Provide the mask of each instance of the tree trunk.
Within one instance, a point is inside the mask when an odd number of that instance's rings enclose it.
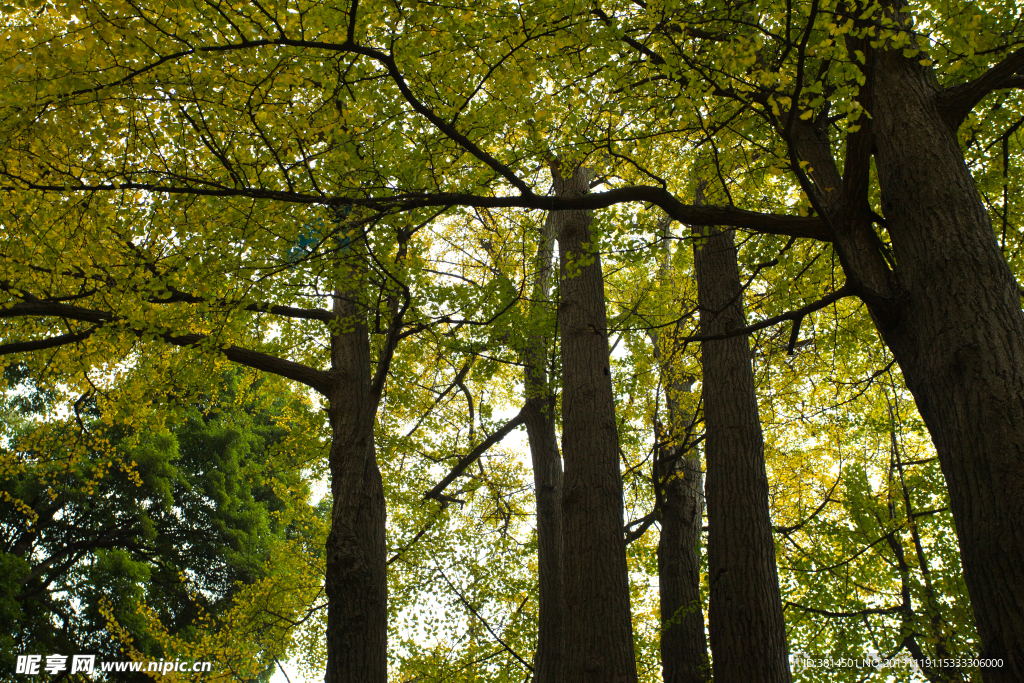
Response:
[[[700,455],[692,441],[695,416],[680,405],[681,398],[692,391],[693,377],[685,375],[677,366],[676,353],[678,349],[671,336],[652,328],[648,333],[653,346],[653,356],[659,367],[667,407],[668,425],[655,437],[668,443],[659,446],[654,473],[655,485],[661,487],[658,497],[660,530],[658,550],[658,567],[661,628],[660,649],[664,683],[706,683],[711,678],[700,588],[700,549],[704,507],[703,478]],[[671,277],[666,243],[666,256],[661,268],[660,276]]]
[[[557,215],[552,213],[547,216],[538,244],[533,292],[530,308],[524,355],[525,419],[532,460],[536,498],[538,545],[539,611],[538,638],[534,664],[534,683],[556,683],[560,681],[564,642],[563,636],[564,601],[563,578],[562,497],[562,466],[557,440],[554,396],[548,382],[548,297]]]
[[[660,645],[664,683],[705,683],[711,679],[700,589],[700,549],[703,514],[703,480],[699,453],[686,457],[687,444],[677,443],[662,450],[656,475],[661,487],[660,534],[658,552],[659,591],[662,629]],[[669,415],[673,425],[679,424],[678,413],[669,405]]]
[[[709,578],[710,583],[709,628],[715,683],[789,683],[790,677],[787,646],[768,503],[768,486],[748,336],[740,335],[723,340],[702,342]],[[714,334],[745,326],[733,230],[708,230],[705,245],[695,247],[695,263],[702,334]]]
[[[345,332],[331,335],[332,372],[337,376],[332,395],[328,396],[332,438],[329,460],[333,496],[332,523],[326,546],[326,591],[328,603],[326,683],[387,683],[387,607],[385,506],[381,475],[376,462],[373,432],[377,405],[371,394],[371,352],[364,310],[355,299],[356,291],[350,290],[335,295],[334,311],[344,317]]]
[[[603,276],[590,227],[591,218],[587,211],[564,211],[557,217],[560,251],[560,300],[558,311],[562,356],[562,449],[565,470],[563,504],[565,592],[565,651],[563,679],[566,683],[636,683],[637,677],[633,644],[628,575],[623,530],[623,504],[617,428],[610,372]],[[553,171],[556,193],[563,196],[582,195],[588,192],[588,173],[577,167],[570,178],[563,178],[555,165]]]
[[[894,253],[898,286],[896,316],[875,315],[882,337],[892,351],[935,444],[949,492],[965,576],[982,645],[979,653],[953,653],[957,656],[1003,659],[1003,666],[981,669],[986,683],[1024,681],[1024,323],[1017,283],[1003,258],[992,227],[953,130],[943,119],[926,69],[897,53],[879,53],[873,108],[877,166],[883,208]]]

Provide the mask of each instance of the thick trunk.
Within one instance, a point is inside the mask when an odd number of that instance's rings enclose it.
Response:
[[[981,641],[981,652],[953,655],[1003,659],[1003,667],[982,669],[986,683],[1024,681],[1024,322],[1017,285],[1000,251],[990,221],[953,132],[943,120],[924,69],[897,53],[884,53],[878,58],[873,109],[877,167],[883,206],[897,266],[898,313],[887,320],[878,315],[880,333],[895,356],[935,444],[949,492],[965,576]]]
[[[326,683],[387,683],[387,608],[385,506],[381,475],[376,462],[373,432],[377,404],[371,395],[371,354],[364,310],[343,292],[335,297],[335,311],[347,317],[345,331],[331,337],[332,369],[337,378],[333,393],[328,397],[333,439],[329,457],[333,494],[332,524],[326,547],[326,591],[328,603]]]
[[[703,480],[700,455],[693,443],[695,415],[680,404],[684,397],[691,392],[694,379],[680,369],[674,336],[653,328],[648,334],[652,343],[654,358],[659,367],[669,422],[656,438],[667,443],[660,445],[653,475],[660,492],[658,497],[660,530],[658,550],[658,568],[661,628],[660,649],[664,683],[706,683],[710,678],[706,633],[700,591],[700,550],[704,505]],[[659,277],[672,277],[666,244],[666,255]]]
[[[563,586],[562,494],[562,466],[557,440],[554,398],[547,378],[548,352],[547,322],[549,280],[552,267],[556,214],[549,214],[540,237],[535,265],[535,277],[524,352],[525,421],[531,453],[536,497],[538,549],[539,608],[538,641],[535,656],[533,682],[538,683],[555,683],[560,681],[563,650],[564,593]]]
[[[603,276],[590,227],[591,218],[587,211],[565,211],[558,217],[561,272],[558,314],[562,355],[562,450],[565,468],[563,501],[565,593],[565,649],[563,679],[566,683],[635,683],[637,679],[632,632],[628,575],[623,530],[623,506],[618,437],[610,372]],[[553,175],[558,195],[579,195],[588,192],[587,172],[578,168],[570,178],[562,178],[556,169]]]
[[[702,342],[709,578],[710,585],[709,628],[715,683],[787,683],[791,680],[768,502],[768,486],[748,335],[739,335],[726,340]],[[744,326],[742,295],[733,230],[710,230],[703,246],[694,249],[702,334],[715,334]]]

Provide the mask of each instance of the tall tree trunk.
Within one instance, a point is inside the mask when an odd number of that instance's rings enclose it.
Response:
[[[328,396],[332,438],[329,460],[333,500],[331,529],[326,544],[326,592],[328,599],[326,683],[387,683],[387,607],[385,505],[381,476],[376,460],[373,433],[377,403],[371,393],[371,353],[365,311],[357,299],[357,290],[349,289],[335,294],[334,311],[343,317],[343,332],[331,335],[332,371],[337,377],[332,394]]]
[[[683,396],[691,392],[694,379],[680,369],[672,335],[653,329],[648,332],[665,391],[668,425],[656,438],[669,442],[660,447],[654,473],[655,485],[660,487],[658,495],[660,530],[658,550],[658,566],[661,628],[660,648],[664,683],[705,683],[710,680],[710,668],[700,590],[700,549],[704,506],[703,477],[699,452],[692,442],[694,415],[679,404]],[[661,268],[660,277],[671,277],[669,256],[666,243],[666,256]]]
[[[933,440],[948,488],[964,573],[981,641],[981,652],[956,654],[1004,661],[1002,666],[981,669],[986,683],[1024,681],[1024,509],[1024,321],[1017,284],[999,248],[992,225],[963,156],[955,129],[958,123],[927,67],[897,51],[873,50],[865,44],[867,85],[859,97],[872,116],[857,134],[848,136],[844,175],[839,174],[825,129],[797,125],[793,142],[801,159],[810,161],[818,205],[831,224],[833,241],[849,285],[866,303],[881,336],[894,355]],[[891,240],[894,266],[887,266],[871,223],[868,194],[870,154],[874,154],[886,230]]]
[[[710,585],[709,628],[715,683],[788,683],[791,679],[768,502],[768,486],[764,458],[764,445],[758,412],[748,335],[739,335],[727,339],[702,342],[709,578]],[[714,334],[745,326],[742,297],[733,230],[709,229],[703,246],[695,246],[695,263],[702,334]]]
[[[879,55],[873,109],[877,165],[883,208],[895,256],[898,298],[895,316],[874,313],[882,337],[892,351],[935,444],[949,492],[965,576],[982,644],[981,652],[957,655],[1002,659],[1003,666],[981,670],[987,683],[1024,681],[1024,321],[1017,284],[999,248],[990,220],[959,146],[955,131],[944,121],[926,69],[896,52]]]
[[[700,589],[700,550],[704,497],[700,458],[694,447],[678,441],[661,450],[656,476],[661,487],[660,516],[661,530],[658,548],[659,591],[662,629],[660,645],[664,683],[705,683],[711,679]],[[669,419],[674,428],[688,421],[669,398]]]
[[[562,511],[562,466],[557,440],[554,395],[548,381],[549,341],[548,298],[557,215],[549,212],[540,236],[535,264],[535,276],[524,353],[525,420],[531,452],[536,498],[538,545],[539,620],[533,679],[535,683],[556,683],[560,681],[564,642],[563,625],[564,613]]]
[[[631,619],[628,575],[623,528],[623,502],[617,428],[610,372],[602,265],[590,230],[591,216],[587,211],[564,211],[557,217],[560,251],[560,300],[558,311],[562,357],[562,450],[565,468],[563,501],[565,593],[565,654],[563,680],[567,683],[635,683],[637,679]],[[588,193],[588,172],[579,167],[566,179],[553,165],[555,192],[564,197]]]

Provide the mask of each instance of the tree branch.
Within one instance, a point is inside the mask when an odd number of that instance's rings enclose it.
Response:
[[[85,331],[77,333],[71,333],[49,338],[22,342],[17,342],[0,345],[0,355],[28,352],[48,349],[83,341],[91,336],[98,329],[97,325]]]
[[[1024,48],[1020,48],[1001,61],[977,78],[969,82],[949,87],[939,93],[939,104],[949,125],[956,130],[974,107],[992,91],[1003,88],[1024,87],[1024,76],[1018,73],[1024,70]]]
[[[264,302],[257,302],[238,307],[238,310],[265,313],[299,319],[318,320],[324,322],[328,322],[337,318],[336,314],[329,310],[323,309],[308,309],[272,304]],[[227,308],[235,306],[229,301],[206,298],[179,291],[172,290],[171,295],[164,298],[151,298],[147,301],[155,304],[196,303],[219,304]]]
[[[29,317],[58,317],[92,323],[97,325],[112,322],[115,318],[112,314],[105,312],[72,305],[40,300],[24,293],[21,295],[27,300],[0,310],[0,318]]]
[[[797,524],[790,526],[774,526],[773,531],[777,533],[788,534],[801,529],[803,527],[823,510],[827,504],[834,501],[832,495],[841,478],[841,471],[839,476],[819,506],[806,518]]]
[[[857,617],[875,614],[891,614],[896,613],[902,610],[902,606],[895,606],[887,608],[867,608],[853,612],[833,612],[804,606],[786,600],[785,606],[799,609],[803,611],[830,617]]]
[[[232,345],[218,348],[229,360],[300,382],[323,394],[328,393],[332,377],[330,373],[312,368],[308,366],[267,354]],[[112,313],[59,303],[38,300],[30,295],[23,294],[28,300],[0,310],[0,318],[25,317],[58,317],[92,323],[97,326],[118,320]],[[195,334],[178,336],[168,332],[155,335],[174,346],[193,347],[214,343],[208,335]],[[0,347],[2,349],[27,344],[42,343],[45,339],[38,342],[21,342]],[[141,330],[131,329],[139,337],[147,332]],[[63,343],[70,343],[75,340],[67,340]]]
[[[722,340],[754,332],[788,320],[799,321],[809,314],[826,307],[846,297],[854,296],[853,288],[847,284],[818,300],[799,309],[796,309],[745,327],[714,334],[694,335],[681,338],[679,342],[698,342]]]
[[[644,535],[647,530],[657,519],[657,510],[650,513],[624,526],[625,538],[625,544],[628,544]]]
[[[435,565],[438,571],[444,580],[459,599],[476,618],[481,622],[496,641],[524,667],[532,673],[535,669],[528,663],[505,642],[491,627],[488,623],[454,585],[447,577],[435,560]]]
[[[631,186],[573,197],[529,195],[513,196],[479,196],[467,193],[405,193],[383,198],[351,197],[334,197],[256,188],[235,188],[211,184],[207,187],[177,186],[129,182],[114,184],[81,185],[67,188],[62,185],[43,185],[14,179],[24,189],[61,193],[75,193],[110,192],[131,189],[163,194],[187,194],[217,197],[238,197],[269,200],[308,205],[351,205],[390,211],[408,211],[420,208],[461,206],[483,208],[520,208],[550,211],[573,210],[597,210],[621,203],[638,202],[658,205],[676,221],[693,226],[727,225],[752,232],[831,241],[821,218],[762,213],[730,207],[698,206],[684,204],[664,188],[653,186]],[[18,187],[6,186],[0,190],[13,191]]]
[[[526,412],[524,407],[518,414],[489,436],[468,454],[459,460],[453,469],[433,488],[424,494],[424,498],[440,500],[442,492],[474,462],[478,459],[491,447],[500,441],[511,431],[525,422]]]
[[[308,366],[271,355],[232,345],[218,349],[225,357],[234,362],[300,382],[325,395],[330,392],[332,374],[326,371],[318,370]],[[196,347],[213,342],[208,335],[195,334],[179,336],[168,333],[158,336],[169,344],[182,347]]]

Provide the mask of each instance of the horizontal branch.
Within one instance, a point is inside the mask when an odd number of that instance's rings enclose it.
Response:
[[[21,342],[17,342],[0,345],[0,355],[37,351],[53,348],[80,342],[90,337],[98,327],[94,327],[85,331],[77,333],[71,333],[43,339]]]
[[[799,321],[809,314],[826,307],[844,298],[854,295],[853,288],[849,285],[845,285],[817,301],[795,310],[787,312],[745,327],[726,331],[721,333],[688,336],[680,339],[681,342],[700,342],[722,340],[750,333],[787,321]]]
[[[112,314],[105,312],[62,303],[47,301],[31,298],[31,300],[20,302],[7,308],[0,309],[0,318],[33,317],[57,317],[97,324],[111,323],[115,318]]]
[[[338,317],[334,312],[324,309],[308,309],[272,304],[265,302],[257,302],[240,306],[229,301],[207,298],[179,291],[172,291],[171,295],[163,298],[148,298],[148,302],[158,304],[190,303],[195,304],[216,304],[227,308],[264,313],[298,319],[316,320],[327,322],[334,320]]]
[[[444,489],[463,473],[469,466],[483,455],[487,450],[500,441],[513,430],[525,422],[526,415],[524,407],[518,414],[489,436],[468,454],[459,460],[453,469],[434,487],[425,493],[424,498],[440,500]]]
[[[304,384],[324,395],[330,394],[332,374],[331,373],[271,355],[232,345],[218,349],[228,360],[259,370],[272,373]],[[212,341],[208,335],[193,334],[180,336],[167,333],[158,336],[166,342],[179,347],[198,347]]]
[[[747,231],[827,241],[831,240],[820,218],[756,212],[732,207],[698,206],[683,203],[664,188],[653,186],[631,186],[574,197],[544,196],[534,194],[514,196],[480,196],[468,193],[403,193],[381,198],[353,197],[334,197],[260,188],[232,187],[213,185],[198,187],[129,182],[71,186],[49,185],[19,181],[19,185],[0,188],[6,191],[25,189],[65,194],[121,191],[127,189],[163,194],[186,194],[215,197],[237,197],[309,205],[341,206],[348,205],[398,212],[430,207],[522,208],[548,211],[571,210],[596,210],[623,203],[645,203],[659,206],[674,220],[693,226],[727,225]]]
[[[218,347],[218,351],[234,362],[300,382],[325,395],[330,391],[332,375],[327,372],[268,354],[233,345],[225,347]],[[0,310],[0,318],[29,317],[55,317],[93,323],[97,326],[118,321],[112,313],[60,303],[44,301],[33,298]],[[173,345],[181,347],[194,347],[213,343],[209,336],[200,334],[176,335],[169,332],[155,335]],[[42,344],[48,340],[40,340],[36,342],[18,342],[0,347],[0,351],[12,347],[22,346],[22,350],[36,350],[22,345]],[[134,333],[140,337],[147,332],[143,330],[133,329]],[[74,341],[69,339],[63,343],[70,343]],[[4,350],[8,354],[16,351]]]
[[[788,601],[786,601],[784,606],[798,608],[803,611],[830,617],[858,617],[877,614],[891,614],[900,612],[903,608],[902,606],[896,606],[885,608],[867,608],[853,612],[835,612],[808,607]]]

